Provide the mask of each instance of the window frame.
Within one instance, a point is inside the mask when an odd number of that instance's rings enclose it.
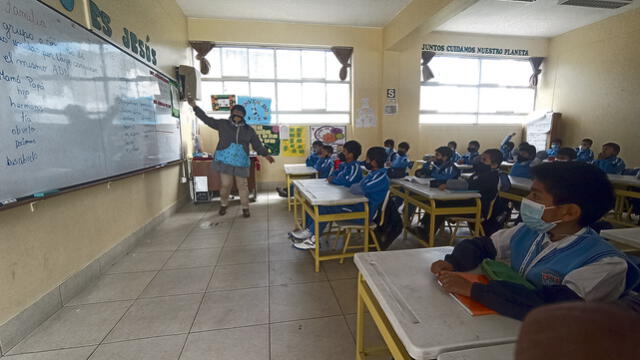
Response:
[[[439,83],[433,79],[425,82],[422,78],[422,70],[420,77],[420,96],[424,87],[443,87],[448,86],[466,88],[473,88],[477,89],[477,97],[476,112],[442,112],[430,110],[422,110],[422,105],[419,99],[419,125],[513,125],[519,123],[513,122],[489,122],[485,123],[479,121],[481,116],[519,116],[523,117],[522,125],[526,121],[526,117],[535,112],[538,86],[533,88],[529,86],[515,85],[503,85],[492,83],[482,83],[482,68],[483,60],[512,60],[528,62],[527,59],[512,57],[484,56],[475,56],[443,53],[435,56],[440,57],[464,59],[473,59],[478,60],[478,84],[468,85],[470,84],[459,84]],[[480,107],[481,100],[480,93],[481,89],[533,89],[533,107],[530,113],[523,113],[511,111],[481,112]],[[425,122],[421,121],[422,115],[458,115],[473,116],[476,121],[468,123],[444,122]]]
[[[330,80],[321,78],[303,78],[303,57],[300,53],[300,79],[278,79],[278,70],[277,50],[321,51],[328,55],[333,56],[330,48],[309,46],[308,47],[276,45],[272,46],[266,45],[258,45],[217,43],[215,49],[219,49],[220,77],[201,75],[201,82],[221,83],[224,88],[224,82],[247,82],[249,89],[249,96],[251,96],[251,83],[274,83],[275,108],[272,112],[272,125],[281,125],[292,126],[301,125],[305,126],[330,124],[335,125],[351,125],[353,118],[353,64],[346,80]],[[278,87],[279,83],[301,84],[301,91],[304,83],[322,83],[325,87],[325,109],[303,109],[299,111],[285,110],[279,110],[278,93]],[[249,49],[271,50],[273,54],[274,78],[266,78],[252,79],[250,75],[250,60],[248,53]],[[247,76],[224,76],[223,48],[225,48],[238,48],[247,49]],[[347,110],[340,111],[332,110],[326,110],[329,98],[327,88],[328,84],[347,84],[349,97]],[[346,115],[346,121],[310,122],[280,122],[279,115]],[[213,111],[208,105],[205,112],[211,115],[227,115],[227,111]],[[201,101],[210,101],[209,96],[214,94],[207,94]],[[192,55],[196,63],[195,57],[196,53],[192,48]],[[327,65],[325,56],[325,70]]]

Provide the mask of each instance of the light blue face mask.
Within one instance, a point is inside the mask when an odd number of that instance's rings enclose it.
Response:
[[[537,203],[526,198],[523,198],[520,209],[520,214],[525,225],[532,229],[541,233],[545,233],[553,229],[558,223],[562,222],[561,220],[553,222],[545,222],[542,218],[545,210],[555,208],[553,207],[545,207],[545,205]]]

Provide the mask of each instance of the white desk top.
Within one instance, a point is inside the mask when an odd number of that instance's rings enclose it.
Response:
[[[606,230],[602,230],[600,235],[606,239],[618,242],[636,248],[640,248],[640,227],[636,227],[632,228],[616,229]]]
[[[512,188],[520,190],[529,191],[531,190],[532,185],[533,181],[531,179],[519,177],[512,176],[508,176],[511,183]]]
[[[285,164],[284,167],[285,174],[290,175],[313,175],[317,173],[317,172],[313,167],[309,167],[304,164]]]
[[[479,192],[449,192],[441,190],[437,188],[432,188],[428,185],[418,184],[404,179],[393,179],[392,184],[400,185],[405,188],[429,199],[440,200],[465,200],[469,199],[480,198],[481,196]]]
[[[443,354],[437,357],[437,360],[513,360],[514,358],[516,345],[513,343],[508,344],[498,345],[453,352]]]
[[[293,183],[295,187],[299,190],[303,197],[309,201],[314,206],[352,205],[353,204],[368,202],[368,198],[362,195],[358,195],[352,194],[348,188],[341,186],[329,184],[326,179],[306,179],[304,180],[294,180]]]
[[[513,167],[515,163],[504,161],[501,163],[502,168],[503,167]]]
[[[461,164],[455,163],[455,165],[458,169],[462,170],[466,170],[473,169],[473,165],[465,164]]]
[[[515,342],[521,322],[499,315],[471,316],[439,285],[430,270],[430,265],[452,251],[452,247],[432,248],[390,251],[371,253],[359,253],[355,255],[355,263],[387,317],[389,321],[411,357],[418,360],[435,358],[440,354],[456,350]]]
[[[634,176],[628,175],[621,175],[609,174],[608,177],[611,182],[616,185],[620,185],[633,186],[640,187],[640,179],[638,179]]]

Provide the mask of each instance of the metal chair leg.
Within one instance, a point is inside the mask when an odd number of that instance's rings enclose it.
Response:
[[[349,246],[350,241],[352,232],[347,230],[344,231],[349,233],[347,233],[347,234],[343,248],[342,254],[345,255]],[[341,264],[345,263],[344,262],[344,258],[341,258],[340,261]]]

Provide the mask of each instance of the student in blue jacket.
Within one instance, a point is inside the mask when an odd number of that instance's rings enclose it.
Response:
[[[408,142],[402,142],[398,145],[398,149],[393,160],[390,164],[388,174],[392,178],[404,178],[407,174],[407,169],[412,168],[413,164],[408,157],[408,153],[410,146]]]
[[[621,149],[619,145],[615,143],[610,142],[603,145],[602,151],[598,156],[598,160],[595,160],[593,164],[599,168],[603,171],[608,174],[622,174],[625,169],[625,164],[623,160],[618,157]]]
[[[469,142],[467,149],[468,153],[462,156],[462,158],[456,163],[461,164],[472,165],[480,161],[480,155],[479,151],[480,147],[480,142],[473,140]]]
[[[386,139],[383,144],[387,158],[385,164],[389,163],[394,159],[396,155],[395,150],[395,141],[392,139]]]
[[[462,157],[462,155],[461,154],[457,152],[457,142],[453,141],[449,141],[447,145],[452,151],[452,155],[451,160],[452,162],[457,163]]]
[[[510,175],[516,177],[531,178],[530,170],[532,165],[531,165],[536,156],[536,150],[535,146],[527,144],[527,145],[522,146],[517,157],[517,161],[513,166]]]
[[[503,154],[504,161],[511,162],[513,162],[513,157],[512,153],[514,148],[515,148],[515,144],[510,140],[516,135],[516,133],[512,133],[512,134],[506,136],[503,140],[500,145],[500,150]]]
[[[586,138],[581,141],[581,145],[579,147],[575,149],[577,153],[577,161],[589,163],[593,161],[594,159],[594,154],[591,148],[593,144],[593,140],[589,139],[590,138]]]
[[[320,152],[320,158],[316,163],[314,167],[318,172],[318,178],[324,179],[328,178],[334,167],[334,163],[331,157],[333,153],[333,147],[329,145],[324,145]]]
[[[530,195],[522,201],[520,213],[524,222],[514,227],[496,232],[490,237],[475,238],[463,241],[455,247],[452,253],[431,265],[431,269],[447,291],[468,296],[503,315],[522,320],[530,310],[546,304],[568,301],[613,302],[637,286],[640,275],[638,268],[623,254],[598,235],[590,226],[612,209],[615,199],[613,189],[605,174],[591,165],[578,162],[554,162],[542,164],[532,169],[534,179]],[[469,271],[477,267],[484,259],[492,259],[507,263],[511,269],[533,285],[533,289],[507,281],[491,281],[487,284],[472,283],[458,275],[456,271]]]
[[[384,148],[380,147],[372,147],[367,151],[366,158],[367,163],[371,165],[371,170],[365,178],[360,182],[351,186],[350,191],[355,194],[362,195],[368,198],[369,211],[371,220],[375,217],[376,213],[380,208],[389,190],[390,181],[387,175],[387,170],[384,166],[387,156]],[[289,233],[289,237],[293,241],[296,248],[303,250],[310,249],[314,249],[316,245],[316,235],[321,235],[327,223],[319,223],[319,230],[320,234],[314,234],[315,229],[313,219],[307,215],[306,222],[308,228]],[[319,214],[331,214],[347,212],[359,212],[364,211],[364,204],[359,204],[344,206],[323,206],[319,207]]]
[[[310,167],[314,167],[317,161],[320,157],[319,153],[321,149],[324,145],[322,141],[317,140],[313,142],[312,147],[312,152],[308,157],[306,160],[306,166]]]
[[[558,151],[562,146],[562,140],[558,138],[552,140],[551,146],[550,148],[546,150],[548,158],[549,157],[554,157],[556,156]]]
[[[356,141],[352,140],[345,143],[342,148],[342,153],[345,160],[340,165],[340,169],[337,171],[332,173],[327,179],[329,183],[342,186],[349,187],[356,183],[359,183],[362,179],[362,171],[358,159],[362,151],[361,145]]]
[[[460,171],[451,160],[452,152],[450,148],[445,146],[435,149],[435,158],[430,162],[425,163],[422,169],[416,170],[416,176],[422,178],[434,178],[431,182],[431,187],[437,187],[442,184],[446,183],[450,179],[456,179],[460,176]]]

